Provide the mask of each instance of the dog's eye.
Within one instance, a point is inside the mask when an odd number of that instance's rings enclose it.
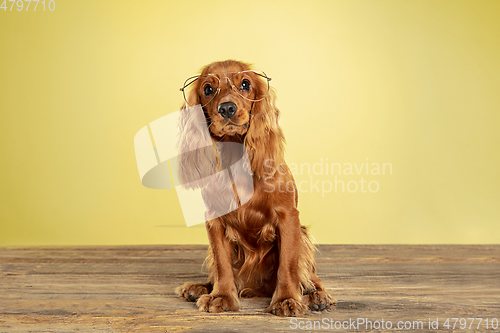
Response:
[[[204,89],[204,92],[205,96],[208,96],[214,93],[214,91],[211,85],[206,85]]]
[[[242,81],[240,89],[243,91],[247,92],[250,91],[251,85],[249,81],[245,79],[245,80]]]

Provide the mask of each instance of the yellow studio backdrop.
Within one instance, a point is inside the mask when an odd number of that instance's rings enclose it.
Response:
[[[178,109],[182,101],[181,86],[184,80],[212,61],[231,58],[250,62],[273,78],[271,83],[277,90],[281,121],[287,140],[287,159],[300,186],[299,205],[302,221],[320,243],[500,243],[500,153],[500,1],[250,1],[51,1],[43,12],[42,3],[18,10],[20,1],[4,2],[6,10],[0,8],[0,197],[0,245],[171,244],[208,243],[203,225],[186,228],[175,190],[152,190],[141,186],[134,153],[134,134],[146,124]]]

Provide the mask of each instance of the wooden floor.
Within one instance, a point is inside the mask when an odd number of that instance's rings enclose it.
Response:
[[[241,301],[243,309],[236,313],[211,314],[199,312],[194,305],[175,296],[172,289],[186,281],[205,281],[207,273],[201,269],[207,247],[200,246],[63,247],[46,248],[0,248],[0,332],[246,332],[289,331],[300,324],[304,328],[322,320],[324,331],[354,331],[354,325],[343,329],[339,325],[363,319],[373,321],[374,331],[398,331],[396,325],[400,321],[408,327],[420,321],[425,325],[417,331],[448,331],[444,326],[446,318],[465,318],[467,329],[460,329],[460,320],[455,325],[455,331],[476,331],[499,332],[500,328],[491,328],[500,317],[500,246],[322,246],[317,256],[319,274],[327,288],[338,300],[337,309],[323,313],[311,313],[292,322],[287,318],[281,318],[261,312],[269,302],[269,298],[259,298]],[[439,320],[437,329],[429,329],[429,321]],[[385,328],[374,329],[384,319]],[[480,324],[478,319],[471,325],[471,318],[483,318]],[[369,330],[361,323],[359,331]],[[451,319],[451,331],[455,320]],[[393,326],[387,330],[389,321]]]

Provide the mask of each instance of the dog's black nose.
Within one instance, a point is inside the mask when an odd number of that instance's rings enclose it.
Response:
[[[231,118],[236,113],[237,109],[237,105],[233,102],[223,102],[225,103],[221,103],[218,107],[218,111],[221,116],[225,118]]]

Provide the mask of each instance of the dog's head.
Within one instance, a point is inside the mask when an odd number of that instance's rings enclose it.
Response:
[[[210,134],[215,142],[224,141],[230,141],[244,143],[249,157],[252,172],[259,177],[264,177],[264,165],[279,165],[283,158],[283,137],[282,132],[278,124],[279,112],[275,104],[275,92],[269,85],[270,78],[263,72],[251,69],[249,64],[233,60],[227,60],[209,64],[202,69],[201,74],[190,78],[186,81],[182,89],[186,103],[191,106],[201,105],[205,116]],[[181,122],[181,132],[189,116],[185,110]],[[187,104],[182,108],[187,110]]]
[[[201,105],[207,118],[210,132],[214,137],[221,139],[234,136],[244,136],[248,130],[252,113],[269,94],[269,80],[263,72],[251,70],[248,64],[232,60],[212,63],[203,68],[201,75],[194,77],[192,82],[188,80],[187,84],[191,86],[189,92],[185,92],[186,100],[190,105]]]

